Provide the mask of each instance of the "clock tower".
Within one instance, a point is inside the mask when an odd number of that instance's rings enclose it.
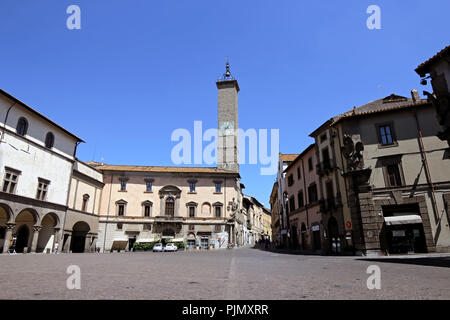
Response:
[[[239,86],[237,80],[232,77],[230,71],[230,66],[228,60],[227,60],[225,73],[216,83],[218,90],[218,130],[217,153],[217,167],[220,169],[231,170],[229,171],[239,172],[238,155],[238,98]]]

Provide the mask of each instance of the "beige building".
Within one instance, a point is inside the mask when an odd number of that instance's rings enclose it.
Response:
[[[234,242],[236,237],[233,217],[239,207],[238,202],[241,193],[238,173],[216,168],[209,168],[122,166],[103,165],[95,168],[102,171],[105,185],[103,189],[103,195],[100,201],[100,215],[99,238],[101,251],[120,250],[128,250],[133,247],[134,242],[181,241],[186,243],[189,248],[200,247],[204,249],[213,248],[226,248],[229,242]]]
[[[319,200],[321,196],[319,185],[320,181],[316,169],[317,165],[317,161],[315,145],[311,144],[293,160],[290,164],[284,171],[286,175],[285,186],[288,202],[288,214],[292,247],[307,251],[321,251],[322,247],[322,217],[319,204]]]
[[[271,211],[264,207],[263,209],[263,213],[262,217],[263,221],[263,235],[264,239],[268,239],[270,243],[271,242],[272,242],[273,237],[272,230],[272,218]]]
[[[281,239],[280,218],[278,200],[278,182],[275,182],[272,189],[270,197],[271,227],[272,234],[271,241],[272,242],[274,246],[279,247],[281,244]]]
[[[439,126],[434,108],[425,100],[421,99],[414,89],[411,98],[393,95],[369,103],[332,118],[310,135],[315,138],[319,164],[317,168],[320,176],[322,195],[321,208],[325,230],[325,240],[329,252],[336,253],[350,252],[368,254],[449,251],[450,245],[449,221],[446,215],[445,197],[450,193],[450,178],[448,150],[448,144],[436,136]]]

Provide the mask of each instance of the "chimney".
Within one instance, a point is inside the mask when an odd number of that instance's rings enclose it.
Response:
[[[420,96],[417,90],[413,89],[412,91],[411,89],[411,94],[413,102],[416,103],[420,102],[421,100]]]

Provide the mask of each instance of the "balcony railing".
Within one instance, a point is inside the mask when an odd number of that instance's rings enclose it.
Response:
[[[321,162],[316,165],[316,171],[319,176],[322,176],[332,172],[336,167],[336,165],[334,159],[329,159],[329,160]]]
[[[182,222],[184,220],[183,217],[177,216],[155,216],[155,222]]]

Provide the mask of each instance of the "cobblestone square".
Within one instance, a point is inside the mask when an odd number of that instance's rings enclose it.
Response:
[[[248,248],[240,248],[231,250],[199,251],[187,251],[172,253],[137,252],[98,254],[36,254],[0,255],[0,270],[0,299],[190,299],[197,300],[210,299],[226,300],[252,299],[430,299],[450,299],[450,254],[369,259],[361,257],[310,256],[278,253]],[[368,290],[367,285],[368,276],[367,268],[371,265],[378,265],[381,271],[381,289]],[[81,288],[69,290],[66,285],[67,280],[71,275],[66,273],[69,265],[78,265],[81,271]]]

